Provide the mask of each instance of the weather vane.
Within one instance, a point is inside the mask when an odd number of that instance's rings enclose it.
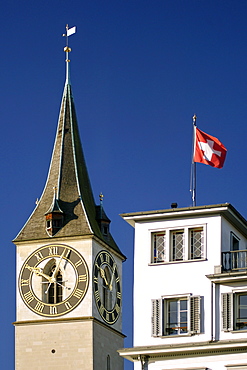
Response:
[[[68,41],[68,37],[75,33],[76,33],[76,26],[69,28],[69,26],[67,23],[66,28],[66,33],[61,36],[66,37],[66,47],[65,45],[64,50],[66,53],[66,62],[70,62],[69,58],[68,57],[68,53],[71,52],[71,48],[69,48]]]

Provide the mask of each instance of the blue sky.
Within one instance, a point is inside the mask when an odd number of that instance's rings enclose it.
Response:
[[[123,331],[127,336],[125,346],[132,346],[133,233],[133,229],[120,218],[119,213],[169,208],[173,201],[183,208],[192,205],[189,191],[192,136],[192,116],[196,113],[198,127],[209,134],[218,137],[228,150],[225,166],[220,170],[201,164],[197,164],[197,205],[205,205],[229,202],[246,218],[247,206],[244,200],[246,187],[247,85],[247,21],[247,2],[240,0],[124,0],[24,1],[10,0],[0,5],[1,36],[1,122],[0,201],[2,212],[1,232],[2,240],[2,298],[0,307],[1,333],[0,357],[3,370],[14,369],[14,331],[11,323],[15,320],[15,248],[11,242],[34,209],[36,198],[40,197],[46,178],[54,139],[65,76],[64,33],[66,24],[77,27],[77,34],[70,37],[71,55],[71,78],[83,148],[96,201],[100,192],[104,193],[104,206],[108,216],[112,221],[111,230],[119,246],[128,259],[124,264],[124,312]],[[125,370],[132,369],[131,363],[125,363]]]

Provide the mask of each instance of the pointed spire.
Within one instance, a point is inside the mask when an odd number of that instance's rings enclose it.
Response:
[[[46,183],[41,197],[32,214],[14,241],[45,239],[52,237],[64,237],[86,235],[94,235],[107,243],[109,246],[122,255],[118,247],[109,233],[106,238],[103,234],[101,224],[98,217],[98,207],[95,203],[86,165],[80,140],[76,115],[69,75],[69,60],[67,57],[66,64],[66,78],[60,111],[55,141],[49,170]],[[59,212],[62,222],[55,233],[49,233],[44,225],[44,220],[53,219]],[[101,220],[109,226],[110,222],[103,209],[103,205],[101,204],[102,213]],[[71,29],[67,29],[67,38],[71,33]]]

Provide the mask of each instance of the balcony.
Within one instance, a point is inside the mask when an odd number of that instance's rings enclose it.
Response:
[[[236,250],[238,251],[234,251],[222,252],[222,270],[223,272],[238,271],[247,271],[247,250]]]

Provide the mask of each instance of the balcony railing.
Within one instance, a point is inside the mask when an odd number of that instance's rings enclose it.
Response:
[[[222,270],[225,271],[242,271],[247,270],[247,250],[236,250],[238,251],[234,251],[222,252]]]

